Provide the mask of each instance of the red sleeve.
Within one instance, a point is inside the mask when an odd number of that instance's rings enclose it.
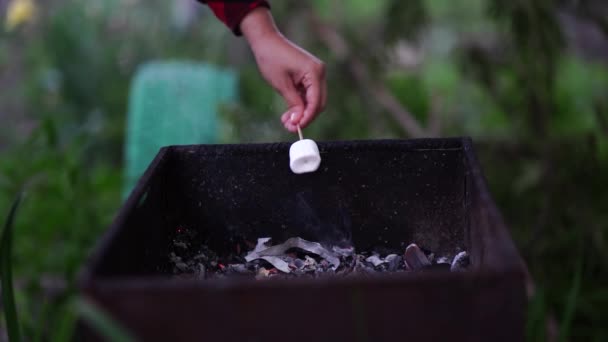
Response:
[[[208,5],[217,17],[220,20],[238,36],[242,35],[239,27],[242,20],[251,10],[260,7],[271,8],[267,0],[226,0],[222,1],[218,0],[199,0],[199,1]]]

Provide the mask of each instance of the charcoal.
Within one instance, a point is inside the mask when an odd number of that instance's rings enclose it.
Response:
[[[205,262],[209,260],[209,258],[203,253],[201,253],[196,255],[192,258],[195,260],[200,260],[205,261]]]
[[[178,269],[182,271],[186,271],[188,269],[188,265],[186,263],[182,262],[177,262],[175,265]]]
[[[306,256],[304,262],[304,269],[308,271],[313,271],[317,269],[317,264],[316,260],[308,256]]]
[[[422,251],[416,244],[410,244],[406,249],[404,256],[405,263],[409,270],[415,271],[431,265],[426,255]]]
[[[243,264],[231,264],[229,265],[228,266],[228,270],[231,272],[243,274],[247,274],[252,272]]]
[[[452,262],[450,270],[453,271],[461,271],[466,270],[470,263],[468,253],[465,251],[458,253],[454,258]]]
[[[265,279],[269,277],[270,275],[270,271],[263,267],[259,269],[256,275],[256,279]]]
[[[307,241],[300,238],[291,238],[280,244],[270,245],[271,238],[258,238],[256,246],[247,242],[243,243],[250,246],[249,252],[238,247],[244,242],[239,242],[233,250],[239,253],[220,257],[203,244],[194,250],[193,243],[179,242],[173,244],[174,250],[168,254],[174,275],[181,278],[192,278],[201,280],[223,278],[233,276],[243,276],[264,279],[291,278],[295,277],[314,278],[364,276],[381,273],[412,271],[458,271],[465,270],[469,263],[468,253],[464,252],[457,254],[452,261],[444,256],[438,257],[432,252],[421,248],[414,243],[409,244],[402,255],[393,253],[394,250],[384,247],[358,252],[352,247],[323,246],[319,243]]]
[[[280,257],[274,256],[262,256],[258,258],[268,261],[271,264],[277,269],[285,273],[290,273],[291,271],[289,267],[289,263],[284,260]]]
[[[358,258],[357,258],[353,273],[364,275],[367,274],[371,274],[376,273],[376,272],[372,265],[367,264],[364,260],[363,262],[363,258],[362,256]]]
[[[202,280],[206,278],[206,269],[204,265],[202,264],[198,264],[198,269],[196,273],[196,278]]]
[[[256,273],[258,269],[262,267],[265,262],[264,260],[259,259],[249,262],[248,262],[245,264],[248,269],[252,271],[256,271]]]
[[[403,264],[403,259],[401,256],[393,254],[395,256],[394,257],[389,259],[390,254],[386,259],[389,261],[388,270],[390,272],[396,272]]]
[[[174,241],[174,245],[175,247],[179,247],[183,249],[187,249],[188,247],[188,245],[184,242],[178,241]]]
[[[169,254],[169,258],[170,258],[172,262],[176,262],[181,260],[181,257],[177,256],[174,252],[172,252]]]

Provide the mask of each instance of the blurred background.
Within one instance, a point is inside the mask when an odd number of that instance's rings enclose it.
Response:
[[[439,0],[289,0],[271,2],[275,18],[282,33],[326,62],[329,94],[326,111],[303,133],[316,140],[324,140],[472,136],[492,193],[535,280],[537,291],[530,303],[527,331],[530,340],[562,340],[607,341],[608,333],[602,318],[608,314],[608,101],[608,2],[601,0],[473,0],[461,1]],[[193,139],[208,143],[238,143],[292,141],[295,137],[283,130],[279,118],[284,109],[283,101],[261,78],[247,44],[219,22],[207,7],[192,0],[0,0],[0,222],[4,221],[13,200],[23,188],[27,192],[14,225],[13,266],[17,305],[24,335],[59,341],[70,335],[75,316],[67,307],[76,274],[99,235],[107,229],[134,180],[160,143]],[[153,121],[139,116],[151,106],[162,109]],[[187,131],[187,127],[172,127],[170,122],[204,128]],[[170,129],[175,136],[165,136]]]

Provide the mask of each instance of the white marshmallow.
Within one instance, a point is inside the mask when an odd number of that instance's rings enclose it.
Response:
[[[296,142],[291,145],[289,153],[290,157],[290,167],[293,173],[299,174],[316,171],[320,165],[321,159],[317,144],[312,139],[304,139]]]

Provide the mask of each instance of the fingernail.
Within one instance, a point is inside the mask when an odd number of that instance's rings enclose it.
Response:
[[[295,113],[291,113],[291,117],[289,118],[291,118],[291,122],[294,123],[296,122],[295,117],[296,117],[296,113],[294,112]]]

